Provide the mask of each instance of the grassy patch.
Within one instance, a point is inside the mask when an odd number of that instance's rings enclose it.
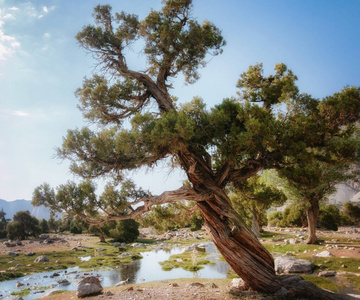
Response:
[[[154,239],[146,238],[138,238],[137,241],[138,243],[149,244],[155,244],[158,242]]]
[[[359,272],[358,267],[360,264],[360,259],[354,258],[348,258],[332,257],[328,258],[316,257],[307,257],[307,259],[311,261],[317,266],[321,264],[325,266],[327,270],[336,271],[344,271],[357,273]]]
[[[305,249],[307,252],[317,250],[322,246],[318,245],[298,244],[290,244],[286,245],[282,243],[281,242],[276,244],[272,243],[264,242],[263,244],[264,246],[269,252],[274,253],[283,253],[283,254],[290,251],[294,253],[295,254],[299,254],[304,253]]]
[[[130,246],[124,247],[121,252],[118,247],[114,247],[109,243],[101,243],[94,240],[92,245],[93,249],[82,248],[78,248],[78,251],[66,249],[55,251],[50,251],[38,253],[34,256],[27,256],[23,253],[20,253],[17,257],[12,257],[8,255],[0,255],[0,270],[4,270],[7,272],[0,272],[0,281],[4,281],[24,276],[33,273],[38,273],[47,271],[65,269],[69,267],[77,266],[80,268],[94,268],[108,266],[114,266],[140,259],[143,257],[139,253],[153,250],[150,248],[148,249],[144,247],[136,248]],[[50,261],[42,263],[35,263],[34,261],[39,255],[46,255]],[[118,255],[123,252],[129,252],[133,253],[131,257],[123,259],[119,259]],[[90,256],[91,258],[87,261],[81,261],[81,257],[85,256]],[[151,244],[153,240],[149,239],[144,239],[143,243]],[[16,269],[10,269],[21,263],[23,266],[16,267]],[[103,251],[99,251],[99,248],[103,248]]]
[[[25,296],[30,294],[30,290],[31,289],[27,288],[20,291],[16,292],[11,292],[11,295],[16,296]]]
[[[350,283],[351,286],[355,289],[360,290],[360,277],[352,274],[347,274],[343,276],[346,280],[346,281]]]
[[[336,293],[341,293],[343,289],[347,288],[346,287],[345,285],[339,282],[335,282],[332,280],[328,278],[321,277],[314,275],[302,275],[302,276],[304,279],[313,283],[319,287],[323,289],[326,289]]]
[[[208,254],[204,252],[193,251],[191,252],[185,252],[180,254],[172,255],[168,260],[159,263],[164,271],[169,271],[173,269],[174,268],[183,268],[184,270],[191,271],[197,271],[204,267],[202,267],[202,265],[211,264],[215,264],[209,261],[210,260],[205,259]]]
[[[0,282],[10,280],[24,276],[24,274],[23,273],[15,272],[1,272],[0,275]]]

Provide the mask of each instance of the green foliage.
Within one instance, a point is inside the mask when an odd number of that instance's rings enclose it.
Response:
[[[132,219],[127,219],[129,220],[122,220],[115,223],[117,223],[115,228],[109,230],[109,236],[113,238],[115,241],[128,243],[136,241],[139,235],[139,223]]]
[[[5,238],[7,235],[7,230],[6,232],[7,224],[8,222],[6,218],[5,219],[6,213],[2,210],[4,209],[1,209],[0,214],[0,239],[3,238]]]
[[[49,226],[48,221],[44,220],[46,219],[41,219],[39,223],[39,228],[40,226],[41,233],[48,233],[49,231]]]
[[[70,228],[70,233],[77,234],[81,234],[82,232],[82,228],[76,224],[72,224]]]
[[[29,211],[19,211],[13,215],[13,220],[11,223],[7,224],[7,237],[12,240],[23,240],[27,237],[32,236],[37,236],[39,235],[41,231],[40,229],[38,220],[34,217],[30,215]]]
[[[275,211],[272,211],[268,212],[267,216],[268,224],[269,226],[273,226],[280,227],[281,222],[282,218],[282,212],[274,210]]]
[[[59,227],[59,221],[56,221],[53,216],[50,216],[49,220],[48,221],[49,230],[53,231],[57,231]]]
[[[338,229],[338,225],[340,225],[340,210],[334,205],[327,205],[322,207],[320,211],[319,224],[322,228],[330,230],[334,230],[337,231]]]
[[[306,212],[307,204],[302,202],[298,202],[300,203],[294,203],[287,206],[284,210],[282,214],[282,218],[280,222],[280,226],[284,227],[291,226],[296,226],[301,227],[306,226],[307,223],[306,218]]]
[[[153,206],[151,211],[142,216],[141,220],[139,219],[140,224],[144,227],[151,227],[155,230],[160,233],[177,228],[191,227],[192,230],[200,230],[203,224],[203,220],[199,210],[196,208],[194,203],[192,202],[187,203],[179,201],[179,202],[162,205]]]
[[[346,223],[343,225],[359,225],[360,223],[360,207],[357,205],[350,202],[347,202],[343,204],[343,223]]]
[[[280,206],[287,200],[283,192],[275,186],[267,185],[261,175],[256,175],[244,181],[243,181],[241,185],[235,187],[229,195],[229,197],[232,202],[234,208],[243,218],[253,222],[257,222],[259,229],[265,223],[267,222],[265,214],[266,210],[273,206]]]

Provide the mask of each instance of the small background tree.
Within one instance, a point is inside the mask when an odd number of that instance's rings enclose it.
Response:
[[[12,240],[23,240],[27,237],[34,237],[38,236],[41,232],[39,225],[39,221],[35,217],[31,216],[30,211],[19,211],[14,214],[11,224],[10,222],[7,226],[7,237]]]

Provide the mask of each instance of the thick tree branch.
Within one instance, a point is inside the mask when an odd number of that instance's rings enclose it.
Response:
[[[182,200],[193,201],[203,201],[203,197],[195,192],[192,188],[184,185],[180,188],[176,190],[172,191],[167,191],[158,196],[152,196],[150,195],[130,203],[131,204],[137,204],[143,202],[144,204],[133,209],[129,214],[125,215],[108,215],[99,219],[94,219],[81,212],[76,212],[76,214],[85,220],[92,225],[100,225],[108,221],[115,220],[120,220],[131,219],[143,214],[149,211],[154,205],[158,205],[175,202]],[[71,212],[74,213],[74,211]]]

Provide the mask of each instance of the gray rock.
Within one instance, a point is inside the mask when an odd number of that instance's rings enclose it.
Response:
[[[202,244],[198,244],[200,245],[195,245],[195,250],[199,251],[200,252],[206,252],[206,245]]]
[[[26,252],[25,255],[28,256],[33,256],[36,254],[33,252]]]
[[[294,257],[282,256],[284,257],[277,257],[275,260],[275,271],[278,273],[282,273],[286,274],[293,273],[310,273],[313,271],[314,267],[313,263],[307,260],[303,259],[298,259]]]
[[[17,244],[13,242],[9,241],[5,241],[4,244],[5,246],[9,247],[13,247],[17,246]]]
[[[22,283],[18,281],[16,283],[16,288],[18,288],[25,285],[25,284]]]
[[[232,280],[231,289],[234,289],[243,291],[248,290],[248,287],[244,280],[240,278],[235,278]]]
[[[334,255],[329,251],[326,250],[321,252],[317,254],[316,253],[316,257],[334,257]]]
[[[42,256],[37,257],[34,262],[37,263],[43,262],[47,262],[50,260],[44,255],[40,255]]]
[[[67,279],[63,279],[58,281],[59,286],[66,286],[71,284]]]
[[[99,279],[93,276],[89,277],[87,277],[82,280],[78,283],[77,290],[77,297],[82,297],[94,294],[96,294],[102,291],[104,289],[103,288],[100,283]]]
[[[292,238],[290,239],[289,240],[289,244],[295,244],[299,243],[299,241],[293,238]]]
[[[111,245],[114,247],[120,247],[121,245],[121,243],[119,242],[115,242]]]
[[[335,271],[321,271],[323,272],[319,272],[318,275],[318,276],[323,277],[332,277],[336,276],[337,272]]]
[[[18,254],[14,252],[9,252],[11,251],[5,253],[8,255],[13,256],[18,256]]]

